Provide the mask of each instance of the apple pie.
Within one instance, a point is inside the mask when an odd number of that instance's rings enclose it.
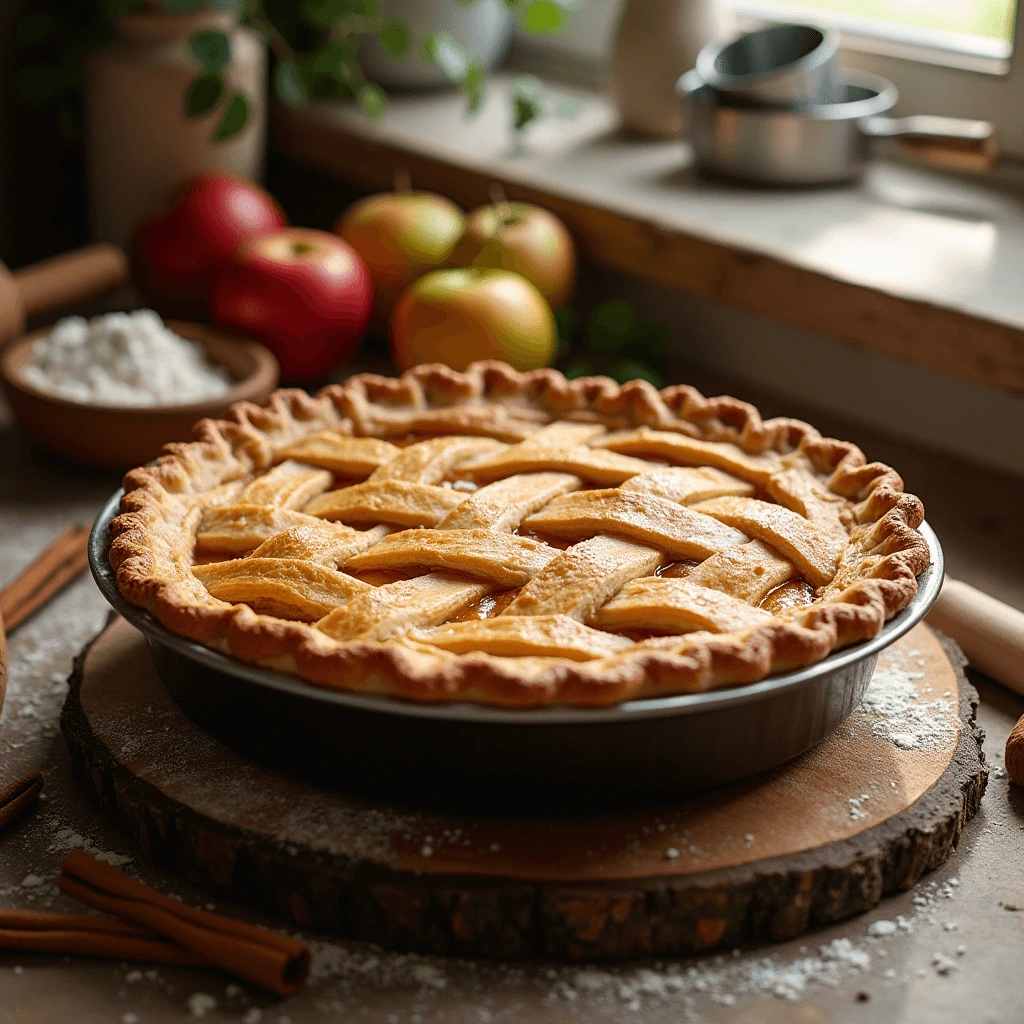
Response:
[[[156,463],[128,473],[121,513],[113,522],[110,556],[122,594],[175,632],[241,660],[292,674],[318,686],[424,701],[468,700],[503,706],[596,705],[743,684],[820,660],[837,648],[871,637],[912,599],[930,554],[918,528],[924,510],[894,470],[794,419],[762,419],[754,407],[729,397],[707,398],[688,386],[657,390],[642,380],[620,386],[606,378],[567,379],[552,369],[521,374],[489,361],[459,373],[439,365],[419,366],[396,379],[364,374],[310,396],[298,390],[278,390],[263,409],[241,402],[222,420],[199,422],[194,442],[168,445]]]

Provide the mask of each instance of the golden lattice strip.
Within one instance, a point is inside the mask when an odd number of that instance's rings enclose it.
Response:
[[[849,505],[842,497],[829,490],[826,484],[813,476],[811,466],[802,468],[795,466],[773,475],[765,485],[765,492],[772,500],[794,511],[810,521],[819,529],[828,532],[839,545],[845,546],[849,536],[843,522],[844,513],[850,518]]]
[[[771,615],[729,595],[691,583],[689,579],[648,577],[630,582],[609,602],[596,612],[591,621],[600,628],[618,630],[650,630],[679,633],[701,630],[724,632],[756,627],[772,620]]]
[[[329,429],[308,435],[276,453],[275,462],[292,459],[327,470],[338,476],[358,478],[365,478],[398,455],[402,450],[389,442],[374,438],[354,438]]]
[[[651,575],[663,559],[661,552],[617,537],[599,535],[572,546],[552,560],[543,571],[528,583],[501,615],[515,617],[564,614],[583,621],[609,599],[627,582],[637,577]]]
[[[300,508],[317,495],[325,491],[332,483],[332,474],[326,470],[314,468],[289,459],[275,467],[246,486],[237,500],[238,504],[262,505],[290,509]]]
[[[313,517],[297,511],[249,504],[243,505],[238,504],[207,510],[200,524],[196,538],[196,551],[200,553],[222,552],[232,554],[242,554],[250,552],[262,543],[278,534],[295,527],[314,524],[320,521]]]
[[[768,544],[794,563],[802,575],[814,586],[825,586],[835,575],[843,548],[843,542],[838,535],[817,528],[797,513],[780,505],[744,497],[720,497],[699,504],[699,510]]]
[[[633,477],[622,485],[622,490],[651,493],[679,503],[686,504],[725,495],[737,495],[748,496],[754,493],[754,486],[720,470],[710,467],[660,467]]]
[[[419,567],[460,572],[477,579],[488,580],[500,587],[509,588],[522,585],[538,573],[559,553],[558,549],[530,538],[484,529],[462,530],[407,530],[391,535],[367,551],[352,558],[346,568],[357,571]]]
[[[556,497],[582,486],[580,479],[570,474],[556,473],[537,473],[533,474],[518,474],[491,484],[474,492],[437,524],[438,529],[459,529],[482,528],[511,531],[515,529],[525,517],[543,507]]]
[[[607,433],[606,428],[600,424],[557,421],[538,430],[518,445],[516,449],[522,451],[543,447],[567,448],[586,444],[598,436]]]
[[[388,527],[380,526],[364,531],[356,530],[341,524],[313,518],[309,524],[295,526],[266,540],[252,552],[252,558],[279,558],[312,561],[335,568],[344,565],[351,557],[378,542],[389,533]]]
[[[770,475],[780,468],[780,456],[773,450],[758,454],[746,453],[731,443],[700,440],[676,433],[642,427],[636,430],[616,432],[590,442],[594,447],[636,456],[658,459],[680,465],[711,466],[758,485],[764,484]]]
[[[212,596],[226,602],[247,604],[258,612],[283,618],[315,621],[360,592],[370,589],[369,585],[338,571],[315,562],[272,558],[248,558],[193,567],[193,572]]]
[[[573,474],[589,482],[605,486],[616,486],[636,475],[651,469],[651,463],[612,452],[583,447],[561,448],[550,446],[529,447],[531,439],[501,454],[464,466],[460,472],[481,483],[507,477],[514,474],[552,471]]]
[[[397,480],[410,481],[426,484],[440,483],[457,466],[468,459],[505,450],[507,445],[489,438],[456,436],[436,438],[414,444],[402,450],[400,454],[376,470],[370,477],[370,481]]]
[[[648,546],[663,551],[673,558],[704,558],[748,539],[744,534],[714,521],[711,517],[656,495],[609,489],[585,491],[557,498],[541,511],[523,521],[523,528],[575,540],[603,532],[621,534]]]
[[[306,505],[303,511],[310,515],[325,519],[349,522],[381,522],[407,527],[434,526],[457,506],[467,498],[467,493],[458,490],[402,480],[370,480],[321,495]]]
[[[317,628],[337,641],[366,640],[383,640],[403,634],[413,627],[433,626],[442,623],[485,595],[492,588],[489,584],[473,582],[440,573],[432,574],[366,589],[316,623]]]
[[[497,618],[451,623],[433,628],[413,631],[409,638],[459,654],[478,651],[494,655],[510,657],[525,656],[561,657],[576,660],[586,660],[614,655],[634,645],[628,638],[589,628],[570,616],[557,614],[538,617]]]
[[[720,591],[752,605],[757,605],[770,591],[793,578],[797,573],[792,563],[780,557],[759,541],[754,541],[727,549],[707,559],[691,570],[685,577],[687,582]]]

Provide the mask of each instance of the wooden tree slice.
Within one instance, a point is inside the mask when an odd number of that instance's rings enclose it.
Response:
[[[978,695],[963,677],[960,651],[921,625],[883,654],[867,703],[814,750],[769,774],[668,805],[606,816],[537,820],[472,818],[391,806],[308,784],[252,761],[208,736],[179,710],[160,683],[142,635],[118,618],[79,657],[61,722],[78,773],[106,810],[119,819],[149,857],[219,895],[256,905],[296,922],[394,947],[449,954],[592,959],[687,953],[764,939],[789,940],[809,927],[873,908],[887,892],[907,888],[946,859],[979,804],[988,778],[974,716]]]

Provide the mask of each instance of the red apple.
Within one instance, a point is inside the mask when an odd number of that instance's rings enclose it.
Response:
[[[445,265],[463,232],[465,220],[461,209],[443,196],[429,192],[398,191],[372,195],[356,202],[345,211],[336,224],[334,231],[355,248],[366,264],[374,284],[379,327],[386,329],[393,309],[404,290],[415,280],[431,270]]]
[[[524,202],[501,202],[479,207],[467,215],[465,232],[449,262],[458,266],[497,267],[519,273],[536,286],[553,308],[557,309],[567,302],[572,292],[576,271],[576,251],[571,235],[561,220],[545,209]]]
[[[282,376],[295,382],[323,377],[348,357],[364,335],[372,313],[373,296],[370,278],[356,251],[332,234],[312,229],[291,228],[251,241],[215,271],[210,291],[210,312],[215,322],[253,336],[268,346],[280,361]]]
[[[133,248],[136,283],[147,298],[158,307],[177,309],[192,308],[205,299],[211,277],[217,265],[230,258],[243,243],[286,227],[287,219],[274,197],[254,183],[225,174],[200,174],[183,184],[167,203],[147,218],[136,231]]]
[[[521,275],[500,269],[468,268],[436,270],[420,278],[402,295],[392,317],[391,344],[395,361],[402,370],[424,362],[441,362],[459,371],[478,359],[503,359],[519,371],[547,366],[555,350],[556,334],[553,313],[541,293]]]

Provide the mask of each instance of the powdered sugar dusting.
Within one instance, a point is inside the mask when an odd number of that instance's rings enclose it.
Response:
[[[903,652],[897,646],[888,650],[880,661],[861,705],[862,711],[878,719],[871,727],[872,734],[903,750],[939,750],[947,747],[956,734],[955,704],[951,694],[945,693],[933,700],[926,699],[931,688],[918,683],[926,675],[918,668],[923,664],[917,651]]]

